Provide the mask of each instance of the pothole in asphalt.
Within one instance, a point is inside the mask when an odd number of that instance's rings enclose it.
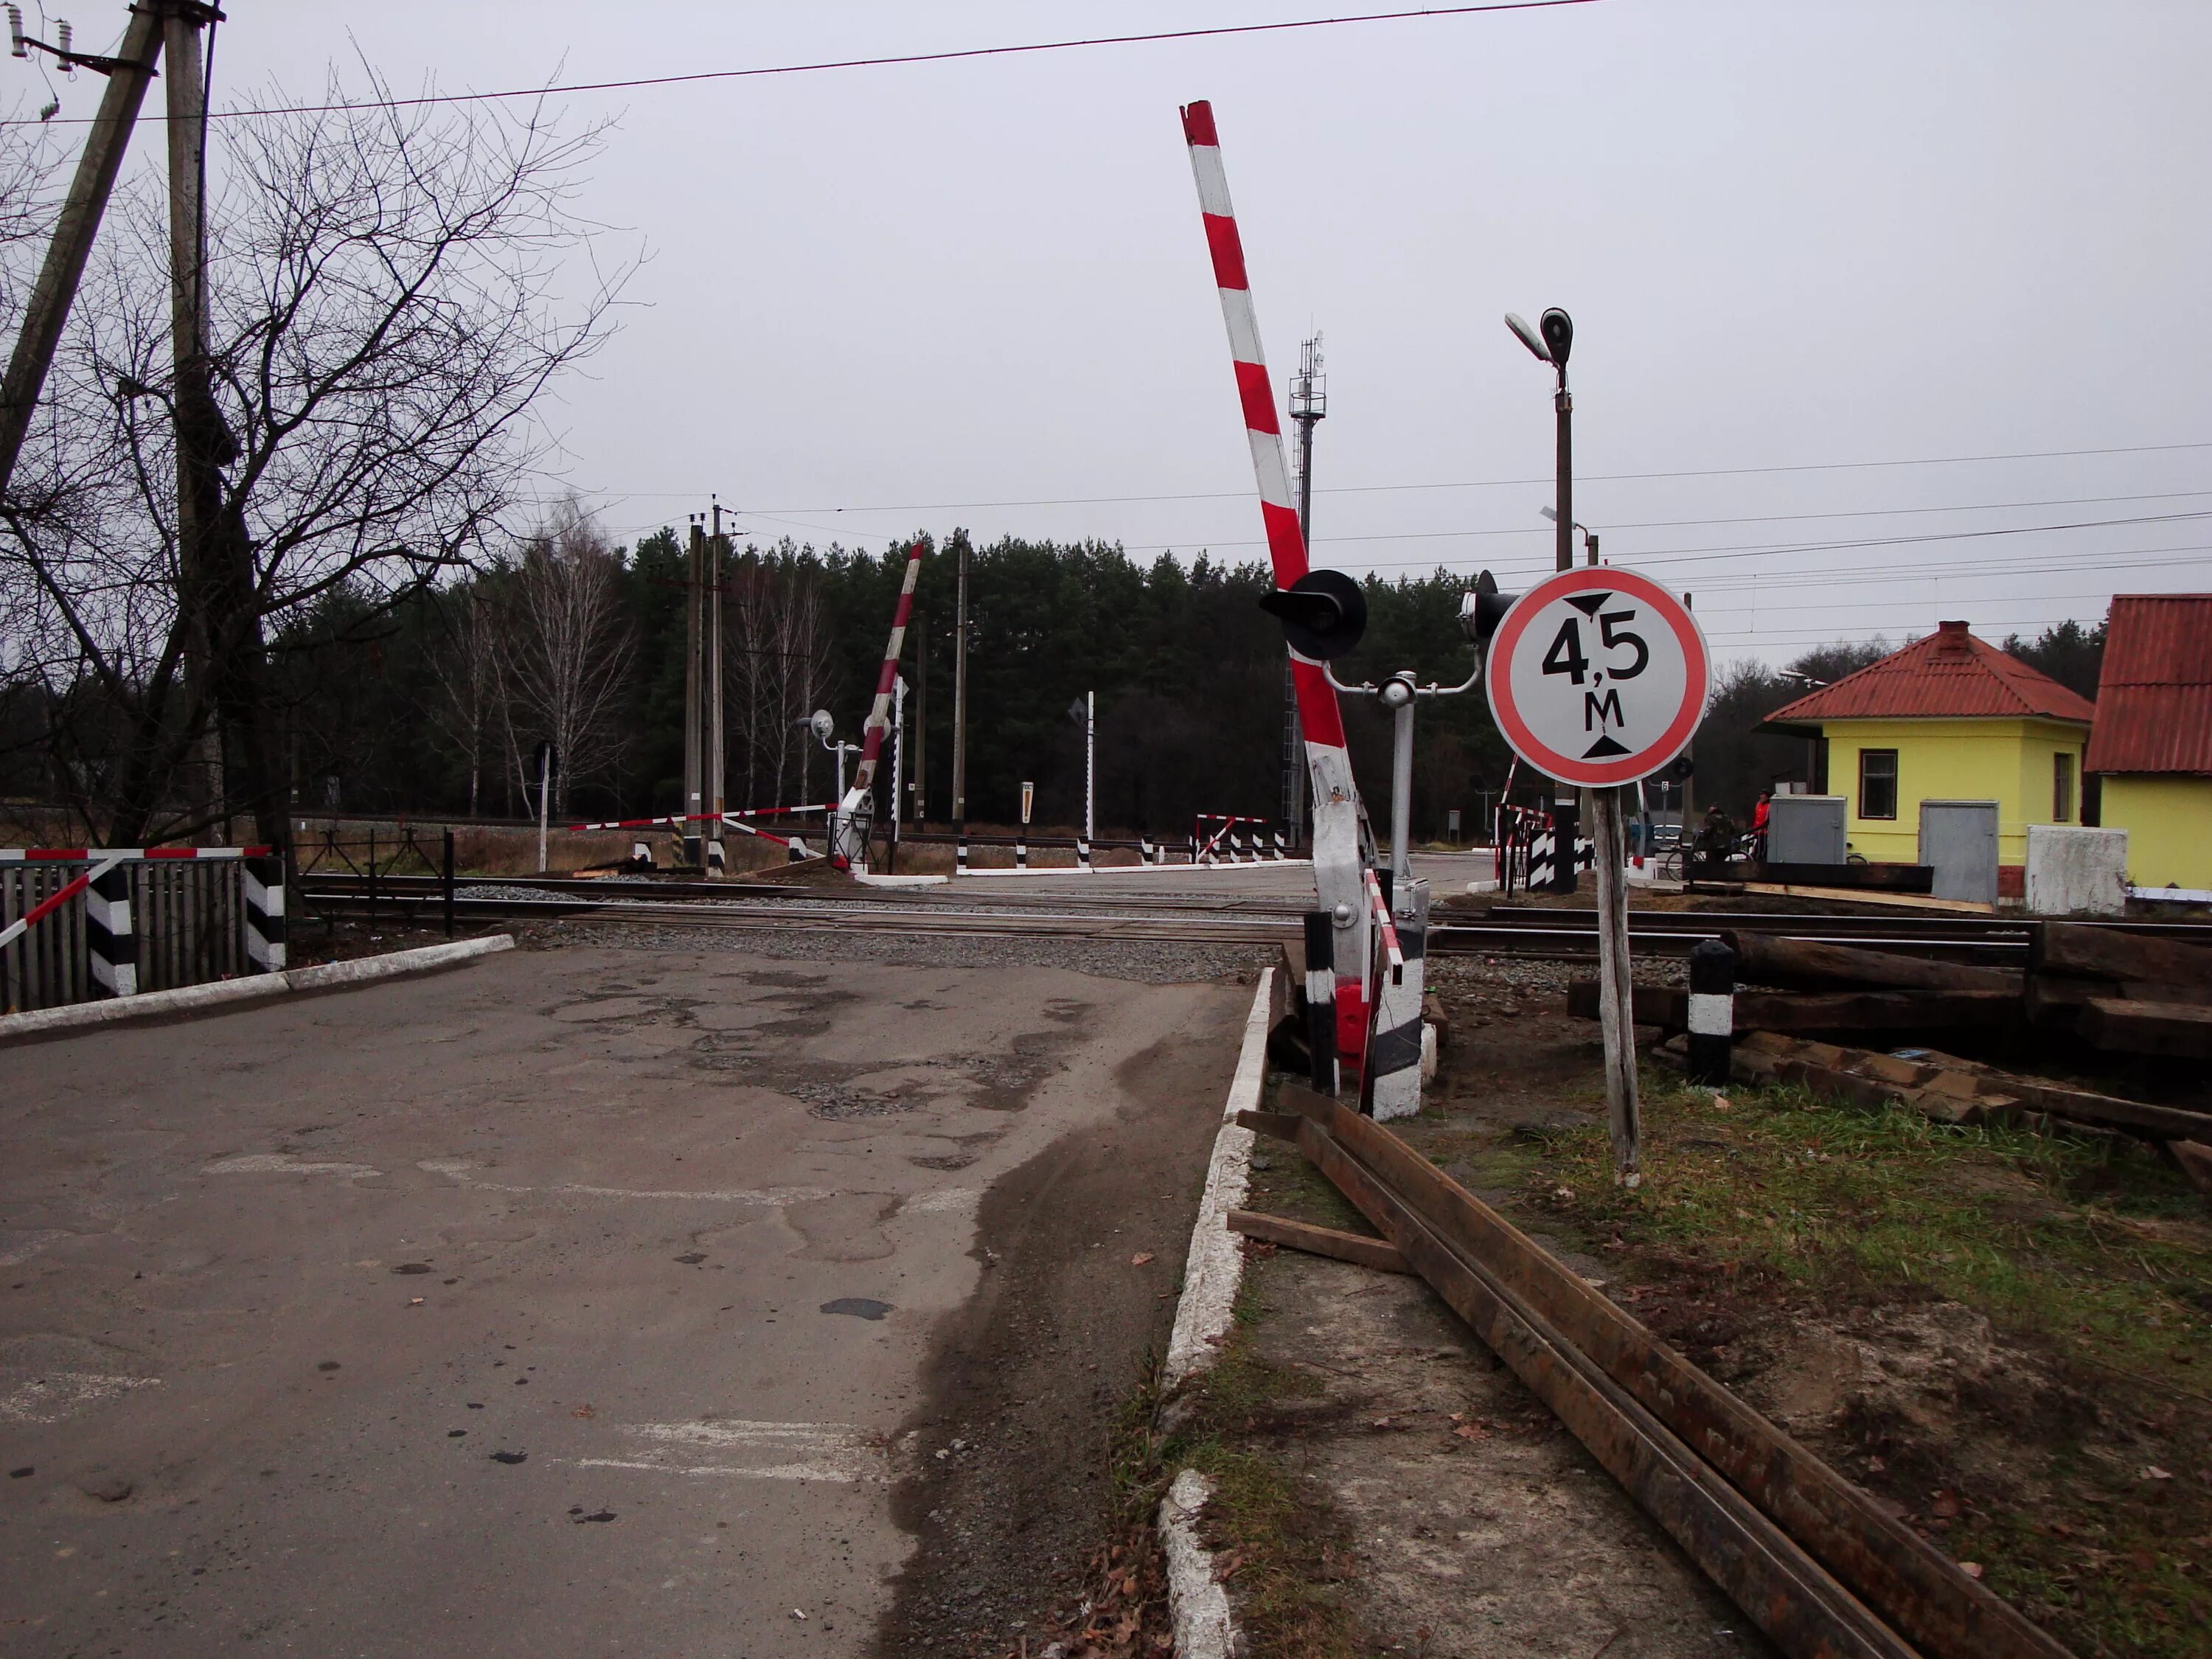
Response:
[[[824,1314],[850,1316],[870,1321],[880,1321],[893,1310],[893,1305],[876,1299],[863,1297],[840,1297],[821,1304],[819,1311]]]

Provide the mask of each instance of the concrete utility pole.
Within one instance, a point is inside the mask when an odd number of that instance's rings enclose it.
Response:
[[[1095,690],[1085,693],[1085,839],[1088,841],[1095,838],[1095,793],[1096,776],[1095,757]]]
[[[913,808],[911,816],[919,829],[927,831],[927,671],[928,636],[926,618],[917,611],[915,620],[915,678],[917,709],[915,723],[915,758],[912,771]]]
[[[70,53],[63,62],[87,65],[109,78],[47,252],[27,304],[19,335],[0,386],[0,496],[4,496],[142,105],[161,42],[163,15],[161,7],[133,6],[118,56],[111,60]]]
[[[968,605],[969,544],[963,538],[958,559],[957,586],[955,699],[951,790],[955,834],[964,835],[966,817],[966,743]]]
[[[707,811],[712,814],[707,840],[710,875],[724,874],[722,815],[726,812],[726,689],[724,672],[723,597],[729,547],[721,528],[722,510],[717,500],[713,506],[714,528],[708,548],[709,570],[704,672],[708,704],[706,785]]]
[[[222,483],[220,468],[235,456],[235,442],[216,409],[206,343],[208,309],[204,268],[205,72],[200,30],[207,18],[202,7],[171,3],[164,10],[173,362],[179,584],[188,629],[187,681],[196,701],[216,714],[201,744],[204,802],[222,809],[216,845],[231,842],[225,762],[226,738],[252,743],[251,732],[234,731],[215,679],[237,672],[234,659],[251,642],[234,636],[247,621],[233,611],[244,595],[229,590],[237,574],[228,568],[236,551],[222,546]]]
[[[681,836],[685,863],[703,868],[705,863],[697,815],[703,811],[701,649],[703,628],[702,584],[706,536],[702,522],[704,514],[693,514],[690,518],[686,599],[687,626],[685,665],[684,776]]]

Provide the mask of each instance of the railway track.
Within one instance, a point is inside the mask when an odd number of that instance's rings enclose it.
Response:
[[[1042,937],[1266,945],[1297,937],[1304,904],[1289,896],[949,892],[946,889],[826,890],[756,882],[527,877],[522,879],[465,878],[456,884],[456,919],[604,921],[694,927],[995,937]],[[2027,959],[2033,923],[2028,919],[1934,914],[1809,915],[1781,912],[1632,911],[1630,942],[1638,955],[1684,959],[1698,942],[1729,929],[1968,963],[2021,966]],[[1596,957],[1595,912],[1570,908],[1495,905],[1482,912],[1437,911],[1427,938],[1430,953],[1579,961]],[[417,916],[439,914],[443,888],[436,877],[378,877],[311,875],[301,880],[302,896],[312,907],[349,915],[386,909]],[[2113,922],[2121,930],[2212,944],[2212,926],[2170,922]]]

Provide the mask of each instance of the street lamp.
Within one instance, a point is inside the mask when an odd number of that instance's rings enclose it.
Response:
[[[1504,320],[1510,331],[1540,361],[1552,364],[1558,373],[1555,396],[1557,428],[1556,501],[1553,514],[1557,532],[1555,562],[1557,570],[1566,571],[1573,567],[1571,482],[1571,404],[1567,380],[1567,365],[1572,344],[1573,324],[1565,311],[1553,307],[1542,313],[1538,327],[1534,329],[1519,315],[1507,313]]]
[[[1573,528],[1582,533],[1584,542],[1586,564],[1595,567],[1601,562],[1599,554],[1599,536],[1578,521],[1573,521]],[[1548,520],[1557,521],[1557,510],[1552,507],[1547,506],[1540,508],[1540,515]]]

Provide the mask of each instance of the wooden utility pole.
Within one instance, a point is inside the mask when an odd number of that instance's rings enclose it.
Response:
[[[138,114],[161,42],[162,15],[159,8],[134,6],[116,59],[73,58],[108,75],[108,82],[41,269],[33,289],[0,390],[0,497],[4,497]]]
[[[969,544],[963,538],[957,567],[956,633],[955,697],[951,789],[955,834],[964,834],[966,805],[965,799],[967,678]]]
[[[686,864],[703,868],[705,863],[697,815],[703,811],[702,768],[701,649],[703,627],[702,588],[707,535],[700,521],[704,515],[694,514],[690,520],[686,601],[685,689],[684,718],[684,747],[681,840]]]

